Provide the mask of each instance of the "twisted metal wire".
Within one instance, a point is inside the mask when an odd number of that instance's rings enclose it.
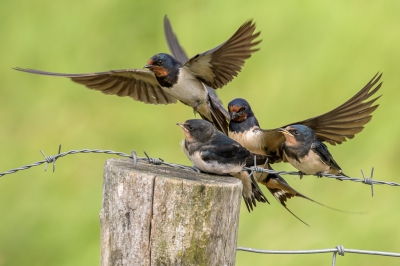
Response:
[[[243,247],[237,247],[237,250],[240,251],[267,254],[308,254],[329,253],[333,253],[332,262],[332,266],[336,266],[336,255],[338,254],[344,257],[345,253],[353,253],[369,255],[391,256],[392,257],[400,257],[400,253],[385,252],[379,251],[360,250],[356,249],[347,249],[340,245],[339,245],[334,248],[328,249],[305,250],[265,250],[255,249]]]
[[[53,164],[53,173],[55,170],[57,159],[71,154],[86,153],[98,153],[115,155],[132,159],[135,165],[139,161],[146,161],[151,164],[158,165],[166,165],[172,167],[198,172],[201,171],[195,167],[192,167],[173,163],[169,163],[160,158],[152,158],[145,152],[146,157],[138,157],[135,151],[131,151],[131,155],[122,152],[118,152],[110,150],[90,149],[72,150],[61,153],[61,144],[59,146],[57,155],[46,156],[44,152],[40,150],[45,160],[40,161],[9,170],[4,172],[0,172],[0,177],[8,174],[12,174],[22,170],[26,170],[32,167],[38,166],[45,163],[46,165],[44,170],[46,171],[49,164]],[[373,180],[374,168],[372,168],[370,177],[366,178],[362,169],[361,171],[363,178],[340,176],[329,174],[322,174],[323,177],[339,179],[345,181],[350,181],[363,183],[371,186],[371,192],[373,197],[374,191],[373,185],[381,185],[400,186],[400,183],[383,181]],[[249,170],[253,173],[255,172],[270,173],[284,175],[300,175],[300,173],[295,171],[278,171],[267,169],[265,169],[265,165],[262,167],[255,165],[251,167],[244,167],[243,170]],[[322,175],[314,175],[318,177]]]
[[[37,166],[44,164],[46,164],[44,170],[46,171],[49,164],[53,164],[53,172],[55,171],[57,159],[71,154],[86,153],[98,153],[115,155],[132,159],[135,165],[139,161],[145,161],[151,164],[158,165],[166,165],[172,167],[183,169],[191,171],[200,172],[196,167],[185,166],[179,164],[169,163],[160,158],[150,158],[146,152],[144,152],[146,157],[138,157],[135,151],[131,151],[131,155],[122,152],[118,152],[110,150],[90,149],[72,150],[61,153],[61,144],[59,147],[57,155],[46,156],[44,152],[40,150],[41,153],[45,159],[37,162],[9,170],[5,172],[0,172],[0,177]],[[328,253],[333,253],[332,261],[332,265],[335,266],[337,254],[344,256],[345,252],[372,255],[389,256],[396,257],[400,257],[400,253],[395,253],[376,251],[350,249],[346,249],[342,246],[337,246],[332,249],[304,250],[285,251],[283,250],[262,250],[243,247],[237,247],[237,251],[242,251],[267,254],[305,254]],[[374,168],[372,168],[370,177],[366,178],[362,169],[361,172],[364,179],[349,177],[339,176],[328,174],[322,174],[324,177],[363,183],[371,186],[372,197],[374,193],[373,186],[374,184],[396,186],[400,186],[400,183],[373,180]],[[264,168],[268,162],[262,167],[255,165],[251,167],[244,167],[243,170],[250,170],[254,175],[254,172],[271,173],[283,175],[300,175],[299,172],[276,171]]]

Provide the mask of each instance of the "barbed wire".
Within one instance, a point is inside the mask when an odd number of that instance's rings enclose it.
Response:
[[[9,170],[5,172],[0,172],[0,177],[20,171],[25,170],[44,164],[46,164],[44,170],[46,171],[49,164],[52,164],[54,173],[56,166],[56,161],[60,158],[72,154],[87,153],[91,153],[115,155],[132,159],[134,164],[136,164],[140,161],[144,161],[154,165],[165,165],[190,171],[200,172],[198,168],[173,163],[169,163],[160,158],[150,158],[146,152],[144,152],[146,157],[139,157],[134,150],[129,154],[110,150],[92,149],[71,150],[66,152],[61,152],[61,144],[59,146],[57,155],[46,156],[42,150],[39,151],[45,159],[37,162]],[[306,254],[329,253],[333,253],[332,261],[332,265],[335,266],[336,260],[336,254],[343,256],[345,252],[372,255],[389,256],[396,257],[400,257],[400,253],[395,253],[376,251],[350,249],[346,249],[341,246],[337,246],[332,249],[304,250],[285,250],[262,250],[243,247],[237,247],[238,252],[239,251],[268,254]],[[372,197],[374,193],[373,186],[374,184],[381,185],[400,186],[400,183],[373,180],[374,168],[372,168],[370,177],[366,178],[362,169],[361,171],[363,178],[359,178],[340,176],[329,174],[316,175],[314,176],[339,179],[345,181],[350,181],[363,183],[371,186]],[[276,171],[255,165],[251,167],[244,167],[243,170],[248,170],[253,173],[258,172],[285,175],[301,175],[301,173],[293,171]]]
[[[336,262],[336,255],[338,254],[344,256],[346,251],[348,253],[353,253],[369,255],[391,256],[392,257],[400,257],[400,253],[385,252],[377,251],[362,250],[354,249],[345,249],[343,246],[339,245],[334,248],[328,249],[306,250],[262,250],[243,247],[237,247],[237,250],[240,251],[267,254],[308,254],[329,253],[333,253],[332,262],[332,266],[335,266]]]
[[[45,164],[45,172],[47,169],[49,164],[53,164],[53,172],[55,171],[57,159],[71,154],[86,153],[98,153],[116,155],[132,159],[135,165],[138,161],[145,161],[151,164],[158,165],[165,165],[186,170],[193,171],[200,173],[200,170],[193,166],[193,167],[173,163],[169,163],[160,158],[150,158],[146,152],[144,152],[146,157],[141,157],[137,156],[136,152],[132,151],[130,155],[122,152],[118,152],[110,150],[92,149],[71,150],[66,152],[61,153],[61,144],[59,146],[57,155],[46,156],[44,152],[40,150],[45,160],[40,161],[9,170],[5,172],[0,172],[0,177],[20,171],[29,169],[29,168]],[[362,169],[361,171],[363,178],[348,177],[344,176],[328,174],[315,175],[313,176],[339,179],[345,181],[350,181],[363,183],[371,186],[371,192],[373,197],[374,191],[373,185],[381,185],[400,186],[400,183],[375,180],[373,181],[374,169],[373,167],[369,178],[365,177],[364,171]],[[251,173],[257,172],[284,175],[296,175],[301,176],[305,174],[295,171],[277,171],[258,166],[256,164],[251,167],[243,167],[243,170],[248,170],[253,172]]]

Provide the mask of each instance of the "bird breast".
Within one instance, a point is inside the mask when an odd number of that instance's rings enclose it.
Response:
[[[324,163],[316,153],[311,150],[310,150],[308,154],[303,157],[299,158],[298,162],[295,158],[291,158],[288,156],[286,156],[289,163],[294,167],[300,171],[306,174],[315,174],[320,172],[323,173],[329,173],[330,167],[330,166]]]
[[[254,127],[249,130],[247,130],[243,132],[229,132],[229,137],[235,140],[236,141],[248,150],[253,153],[262,155],[266,155],[266,151],[264,146],[263,145],[263,136],[261,131],[256,129],[258,129],[258,127]]]
[[[202,103],[207,103],[208,99],[208,93],[205,87],[197,77],[192,74],[186,66],[184,66],[180,69],[178,78],[177,83],[172,86],[168,91],[172,95],[184,103],[192,107],[197,103],[204,104]]]

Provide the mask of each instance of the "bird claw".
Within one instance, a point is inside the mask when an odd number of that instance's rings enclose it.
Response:
[[[323,172],[318,172],[316,173],[317,177],[318,178],[322,178],[323,176]]]
[[[300,171],[298,171],[299,177],[301,180],[303,177],[303,175],[304,173]]]
[[[196,167],[197,166],[192,166],[191,169],[193,169],[195,172],[200,173],[201,173],[201,170]]]

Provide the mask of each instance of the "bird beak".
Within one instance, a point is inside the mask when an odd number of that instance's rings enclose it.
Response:
[[[149,69],[155,68],[154,67],[154,60],[153,59],[149,59],[147,62],[147,64],[143,67]]]
[[[288,136],[294,137],[289,131],[283,128],[279,128],[279,132],[284,133],[282,134],[290,135]]]
[[[181,123],[177,123],[178,126],[183,127],[181,128],[185,131],[189,131],[183,126],[185,125]]]
[[[230,117],[231,120],[234,120],[237,116],[238,118],[238,114],[235,112],[231,112]]]

